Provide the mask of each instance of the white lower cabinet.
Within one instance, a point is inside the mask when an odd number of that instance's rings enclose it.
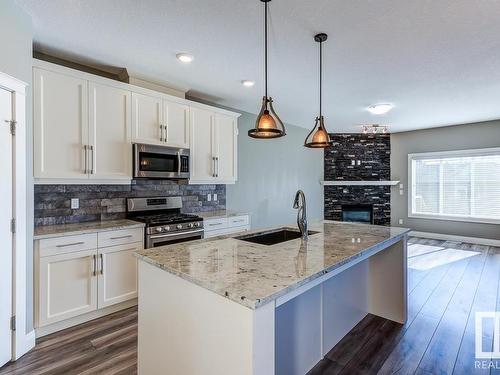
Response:
[[[52,324],[73,318],[137,298],[137,259],[133,256],[133,252],[143,249],[142,235],[138,237],[138,229],[142,233],[142,229],[135,228],[128,230],[122,230],[111,232],[120,234],[122,238],[129,238],[134,242],[139,238],[140,242],[125,243],[106,247],[96,247],[98,233],[69,236],[38,240],[36,246],[38,257],[36,283],[37,317],[36,322],[36,328],[48,326]],[[85,245],[92,248],[82,249]]]
[[[109,247],[98,250],[99,260],[98,291],[98,308],[102,308],[132,299],[137,297],[137,261],[132,253],[141,249],[143,245],[140,243],[129,244]]]
[[[204,238],[209,238],[222,235],[233,234],[250,230],[250,215],[240,215],[238,216],[234,216],[217,218],[207,219],[204,220]]]
[[[40,258],[39,267],[39,311],[38,326],[43,326],[80,315],[97,309],[97,280],[94,267],[96,260],[97,252],[94,248],[93,250],[78,251],[50,256]]]

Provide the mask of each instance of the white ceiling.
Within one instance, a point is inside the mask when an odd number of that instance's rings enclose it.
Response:
[[[393,132],[494,119],[500,118],[500,2],[496,0],[273,0],[270,4],[270,92],[275,102],[275,109],[284,121],[300,126],[311,127],[318,110],[318,45],[312,40],[316,32],[327,32],[330,38],[324,45],[324,112],[328,129],[334,132],[360,131],[356,124],[375,122],[389,124]],[[258,0],[17,0],[33,17],[35,43],[41,50],[127,68],[130,75],[169,85],[220,104],[255,113],[259,111],[263,89],[263,4]],[[382,102],[394,103],[395,107],[387,116],[374,116],[366,111],[366,106]],[[181,50],[195,55],[194,63],[183,65],[176,60],[175,54]],[[253,88],[244,88],[240,82],[243,78],[257,81]]]

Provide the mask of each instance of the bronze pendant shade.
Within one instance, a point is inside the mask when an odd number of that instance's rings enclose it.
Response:
[[[320,62],[319,73],[319,87],[320,91],[319,96],[320,101],[319,112],[319,116],[315,120],[315,124],[313,128],[306,138],[304,142],[304,147],[315,148],[325,148],[330,146],[332,142],[331,141],[328,133],[324,125],[324,118],[322,114],[322,43],[327,40],[327,34],[322,33],[315,35],[314,40],[319,43],[319,58]]]
[[[255,128],[249,130],[247,135],[253,138],[264,139],[269,139],[281,137],[287,134],[284,124],[276,113],[272,105],[273,101],[271,97],[268,96],[267,84],[268,78],[268,71],[267,64],[268,60],[267,51],[267,21],[268,3],[272,0],[261,0],[264,4],[264,15],[265,47],[265,94],[262,101],[262,106],[255,124]]]

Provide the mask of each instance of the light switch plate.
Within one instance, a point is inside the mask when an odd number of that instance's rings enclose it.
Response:
[[[72,198],[71,201],[71,209],[79,209],[79,198]]]
[[[217,195],[215,192],[213,195],[213,201],[217,201]]]
[[[207,195],[207,201],[209,201],[209,203],[212,199],[212,197],[210,193],[208,194]]]
[[[404,184],[400,183],[399,186],[400,189],[404,189]]]
[[[399,191],[400,195],[404,195],[404,190],[400,189]]]

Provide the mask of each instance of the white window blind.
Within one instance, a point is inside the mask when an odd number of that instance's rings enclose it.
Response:
[[[410,216],[464,221],[500,223],[500,148],[492,149],[470,150],[409,155],[410,199],[409,204],[411,211]]]

